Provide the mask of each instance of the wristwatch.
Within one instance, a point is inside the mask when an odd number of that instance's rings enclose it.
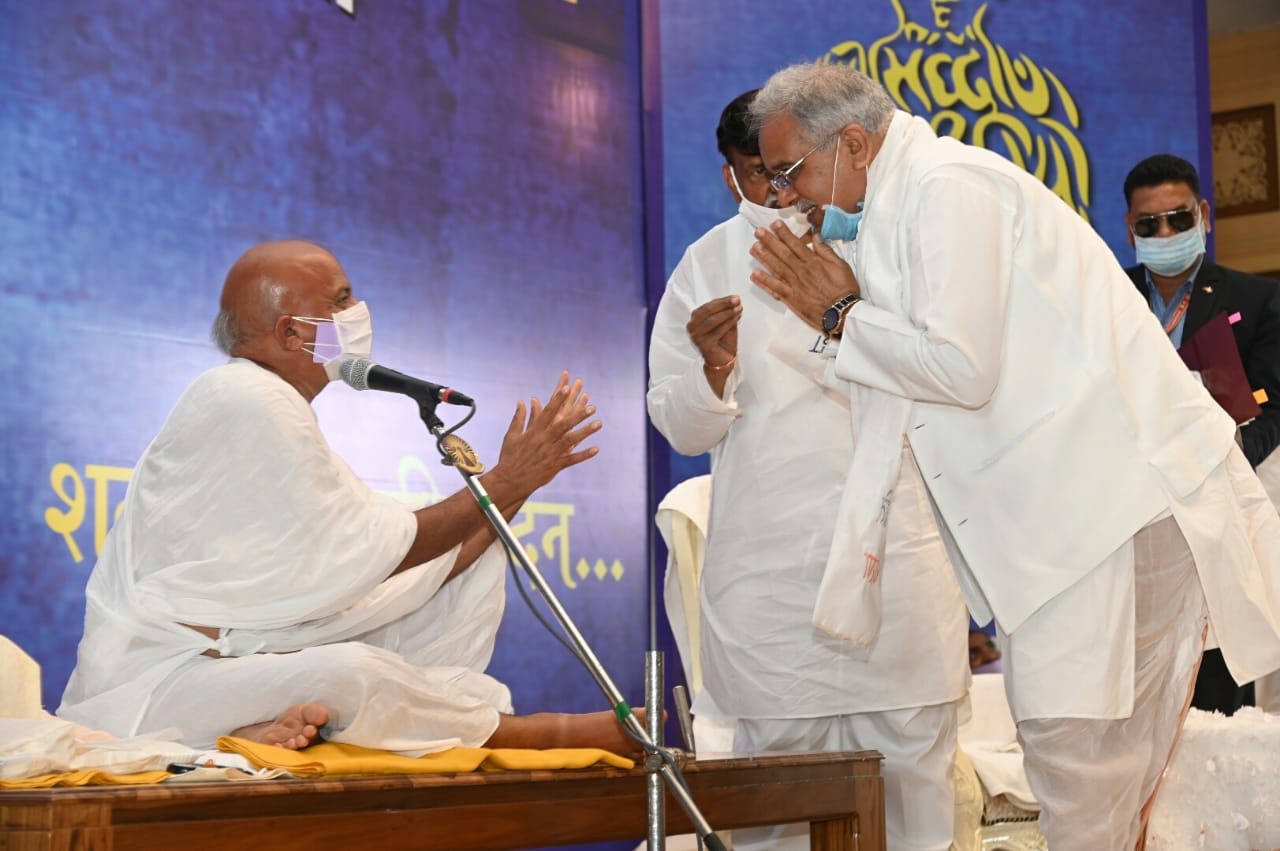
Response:
[[[846,315],[853,305],[861,300],[861,296],[853,292],[839,300],[824,313],[822,323],[822,329],[827,336],[840,337]]]

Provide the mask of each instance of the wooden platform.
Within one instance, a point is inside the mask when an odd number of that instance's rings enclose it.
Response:
[[[635,838],[638,842],[646,833],[645,772],[594,768],[581,770],[366,777],[349,779],[285,780],[0,791],[0,851],[128,851],[266,848],[276,851],[324,851],[328,849],[419,849],[435,851],[490,851]],[[695,800],[710,824],[717,830],[808,821],[815,851],[884,851],[884,795],[879,752],[861,752],[704,761],[689,764],[684,771]],[[689,832],[688,818],[668,794],[667,810],[669,833]]]

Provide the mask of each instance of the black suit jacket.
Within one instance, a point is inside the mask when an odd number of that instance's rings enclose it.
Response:
[[[1218,312],[1240,313],[1242,319],[1231,327],[1247,377],[1253,390],[1265,389],[1268,397],[1260,415],[1241,429],[1243,452],[1254,468],[1280,444],[1280,283],[1272,279],[1240,272],[1216,265],[1205,258],[1197,275],[1184,323],[1183,340],[1187,340]],[[1150,294],[1143,267],[1139,265],[1125,269],[1144,297],[1150,302]]]

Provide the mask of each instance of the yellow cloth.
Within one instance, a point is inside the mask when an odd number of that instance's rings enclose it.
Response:
[[[622,768],[633,768],[634,761],[601,749],[497,749],[460,747],[415,758],[384,750],[372,749],[344,743],[322,742],[300,750],[291,750],[234,737],[221,737],[216,744],[220,751],[241,754],[257,768],[282,769],[300,777],[365,774],[438,774],[471,772],[479,769],[492,771],[584,768],[600,764]]]
[[[82,770],[13,780],[0,780],[0,789],[19,789],[63,787],[123,785],[139,785],[160,783],[171,775],[165,771],[150,771],[131,774],[114,774],[98,769],[86,769]]]

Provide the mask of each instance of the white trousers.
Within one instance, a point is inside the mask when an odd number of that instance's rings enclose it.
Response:
[[[957,744],[957,702],[879,712],[812,718],[782,719],[739,719],[734,744],[735,754],[746,756],[773,753],[824,752],[872,749],[883,752],[887,846],[890,851],[947,851],[953,840],[955,797],[953,770]],[[757,849],[775,851],[808,850],[808,824],[733,830],[735,851]]]
[[[1032,681],[1052,676],[1053,666],[1078,667],[1080,647],[1097,655],[1091,660],[1099,673],[1127,668],[1116,660],[1118,654],[1133,654],[1133,706],[1126,718],[1019,718],[1017,727],[1030,787],[1042,806],[1040,825],[1052,851],[1132,851],[1139,837],[1141,807],[1152,794],[1168,762],[1189,698],[1207,624],[1206,606],[1191,553],[1175,521],[1170,516],[1144,527],[1126,547],[1133,548],[1096,569],[1114,574],[1081,580],[1109,585],[1118,575],[1123,586],[1126,572],[1132,578],[1134,622],[1132,647],[1116,640],[1110,624],[1099,624],[1088,593],[1063,592],[1006,639],[1015,664],[1006,667],[1006,680],[1021,675]],[[1076,633],[1063,633],[1056,654],[1034,658],[1019,646],[1019,636],[1025,628],[1038,640],[1036,618],[1062,624],[1075,622]],[[1027,683],[1008,685],[1011,692]]]
[[[497,728],[499,713],[511,713],[510,693],[503,684],[482,673],[489,660],[504,603],[505,571],[502,559],[483,560],[441,588],[425,607],[350,641],[311,647],[292,653],[270,653],[216,659],[197,655],[163,682],[151,700],[140,729],[179,728],[183,742],[195,748],[212,749],[217,738],[245,726],[274,719],[287,707],[303,703],[321,703],[331,712],[323,735],[331,740],[419,755],[455,746],[482,746]]]

